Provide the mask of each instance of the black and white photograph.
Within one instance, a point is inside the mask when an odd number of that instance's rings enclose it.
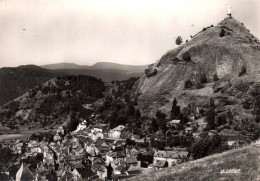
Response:
[[[260,0],[91,0],[0,0],[0,181],[260,181]]]

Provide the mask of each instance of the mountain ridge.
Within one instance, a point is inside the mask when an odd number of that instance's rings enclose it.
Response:
[[[114,70],[118,69],[122,70],[128,70],[129,72],[129,68],[139,68],[142,70],[148,66],[149,65],[129,65],[116,63],[110,62],[98,62],[90,66],[88,65],[81,65],[74,63],[60,62],[62,63],[48,64],[39,66],[48,69],[114,69]]]

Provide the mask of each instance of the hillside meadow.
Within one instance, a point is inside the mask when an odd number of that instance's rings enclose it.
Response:
[[[135,181],[182,181],[194,181],[202,180],[209,181],[232,181],[236,180],[247,181],[255,181],[260,180],[260,146],[257,142],[246,147],[236,149],[228,151],[223,153],[210,156],[197,160],[181,164],[174,167],[155,171],[151,172],[129,179]],[[221,173],[221,171],[228,172],[228,173]],[[236,173],[229,173],[235,171]]]

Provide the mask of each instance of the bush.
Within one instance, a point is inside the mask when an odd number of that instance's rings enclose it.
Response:
[[[244,75],[246,73],[246,69],[244,65],[241,69],[240,74],[239,72],[239,77]]]
[[[206,31],[208,29],[204,27],[202,31]]]
[[[206,75],[207,74],[202,74],[200,80],[201,83],[204,84],[202,83],[207,83],[208,81]]]
[[[181,45],[183,41],[181,36],[178,36],[176,39],[175,43],[177,44],[175,45]]]
[[[225,30],[223,29],[221,29],[221,31],[219,35],[221,37],[225,36]]]
[[[220,80],[219,79],[217,74],[216,72],[213,76],[213,80],[216,81]]]
[[[201,89],[205,87],[199,82],[200,83],[197,83],[195,88],[197,89]]]
[[[154,69],[153,71],[149,69],[145,69],[145,74],[147,78],[148,76],[148,78],[156,75],[157,73],[157,69]]]
[[[193,84],[192,83],[190,80],[189,80],[185,81],[184,89],[185,88],[186,89],[191,88]]]
[[[185,52],[182,57],[183,60],[186,61],[191,61],[191,58],[188,52]]]

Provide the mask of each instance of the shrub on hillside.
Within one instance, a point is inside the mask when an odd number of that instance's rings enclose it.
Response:
[[[246,69],[245,66],[242,66],[241,70],[239,74],[239,77],[244,75],[246,73]]]
[[[216,81],[220,80],[219,79],[218,75],[217,74],[216,72],[213,76],[213,80]]]
[[[188,52],[185,52],[182,57],[183,60],[186,61],[191,61],[191,58]]]
[[[203,84],[202,84],[199,82],[198,82],[195,87],[196,89],[200,89],[204,88]]]
[[[219,35],[221,37],[225,36],[225,30],[223,29],[221,29],[221,31]]]
[[[208,81],[206,75],[207,74],[202,74],[200,80],[201,83],[204,84],[202,83],[207,83]]]
[[[186,80],[188,81],[185,81],[184,88],[186,89],[191,88],[193,84],[192,83],[190,80]]]
[[[157,73],[157,69],[154,69],[153,71],[149,69],[145,69],[145,74],[147,78],[149,78],[156,75]]]
[[[178,36],[176,39],[175,43],[177,44],[175,45],[180,45],[184,42],[183,41],[181,36]]]

